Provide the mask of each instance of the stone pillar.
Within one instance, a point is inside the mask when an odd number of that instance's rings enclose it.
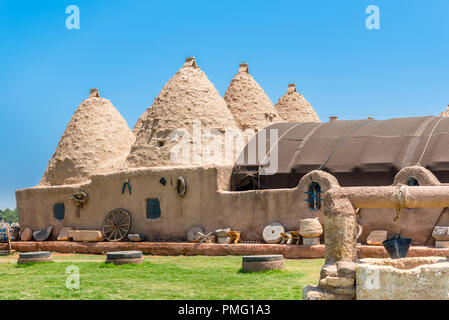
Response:
[[[354,208],[348,198],[343,196],[334,195],[334,191],[330,190],[326,193],[324,202],[325,206],[324,227],[325,225],[325,247],[326,259],[325,264],[330,264],[335,263],[338,261],[354,261],[356,258],[356,244],[357,224],[355,212]]]

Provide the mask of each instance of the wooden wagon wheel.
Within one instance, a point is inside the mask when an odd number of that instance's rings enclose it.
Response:
[[[106,217],[103,222],[103,233],[105,237],[108,241],[119,241],[125,238],[129,231],[131,227],[131,217],[128,211],[124,209],[115,209],[109,213]]]

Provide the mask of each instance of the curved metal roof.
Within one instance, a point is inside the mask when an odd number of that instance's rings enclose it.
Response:
[[[257,134],[245,148],[239,158],[245,161],[236,162],[233,171],[232,179],[233,190],[238,190],[295,187],[303,175],[313,170],[320,169],[334,174],[342,186],[375,185],[388,185],[392,183],[396,173],[404,167],[420,164],[430,170],[443,182],[449,181],[449,117],[421,117],[400,118],[385,120],[340,120],[323,123],[283,123],[273,124]],[[260,152],[261,156],[254,161],[248,160],[249,145],[256,145],[257,154],[265,139],[267,152]],[[266,166],[276,167],[275,173],[270,175],[260,174]],[[277,136],[276,142],[269,143],[269,135]],[[275,154],[277,150],[277,166]]]

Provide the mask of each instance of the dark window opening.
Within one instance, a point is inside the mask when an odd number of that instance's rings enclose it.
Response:
[[[410,186],[419,186],[419,184],[417,180],[418,179],[411,177],[413,178],[409,178],[407,181],[407,185]],[[410,209],[415,209],[413,208],[407,208]]]
[[[54,205],[53,210],[54,217],[59,220],[63,220],[65,215],[65,207],[64,203],[58,203]]]
[[[147,219],[156,219],[160,217],[161,215],[160,203],[159,199],[155,198],[157,199],[147,199],[146,208],[146,215]]]
[[[307,192],[305,192],[308,196],[306,200],[309,204],[309,207],[314,210],[317,210],[321,208],[321,203],[322,199],[321,198],[321,194],[322,194],[320,185],[316,182],[313,182],[313,183],[309,185],[309,188]]]

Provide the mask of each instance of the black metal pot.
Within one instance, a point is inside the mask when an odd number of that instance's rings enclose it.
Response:
[[[412,240],[411,238],[407,238],[401,237],[401,235],[397,233],[394,233],[390,238],[384,241],[383,240],[383,245],[386,250],[392,259],[402,258],[406,257]]]

